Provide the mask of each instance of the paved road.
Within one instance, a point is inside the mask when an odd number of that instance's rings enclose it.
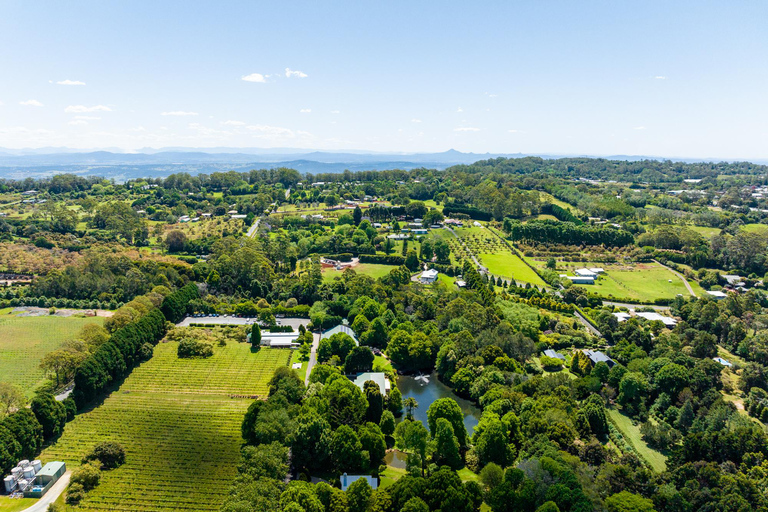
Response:
[[[247,237],[253,237],[256,233],[261,220],[261,218],[257,218],[253,225],[251,226],[247,232]]]
[[[673,269],[661,263],[654,259],[653,261],[665,268],[674,274],[682,280],[691,296],[696,297],[697,296],[685,277],[680,273]]]
[[[305,381],[305,385],[308,386],[309,382],[310,375],[313,368],[317,361],[317,351],[321,337],[321,333],[313,333],[313,341],[307,367]]]
[[[602,336],[601,332],[594,327],[588,320],[581,315],[579,311],[574,311],[574,314],[579,321],[583,324],[590,333],[599,337],[603,337]]]
[[[55,501],[65,490],[69,482],[71,474],[71,471],[67,471],[48,491],[43,497],[38,500],[39,501],[21,512],[46,512],[49,505]]]

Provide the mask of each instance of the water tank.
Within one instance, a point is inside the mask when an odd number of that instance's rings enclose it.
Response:
[[[27,466],[28,464],[29,466],[30,461],[25,459],[20,461],[19,460],[18,467],[22,467],[22,468]]]
[[[26,479],[20,479],[17,481],[18,489],[22,491],[26,489],[28,482]]]
[[[17,479],[21,478],[23,475],[23,469],[19,467],[17,467],[12,469],[11,473],[14,478]]]
[[[35,473],[34,467],[30,465],[25,468],[24,469],[23,473],[23,477],[28,480],[30,480],[34,479]]]
[[[41,461],[39,460],[33,460],[32,463],[31,462],[33,469],[34,467],[35,474],[41,470],[42,466]]]
[[[5,492],[8,494],[12,493],[15,488],[16,484],[16,481],[13,476],[7,476],[4,480],[4,484]]]

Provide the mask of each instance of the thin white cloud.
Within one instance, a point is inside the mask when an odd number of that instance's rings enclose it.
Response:
[[[266,134],[271,135],[282,135],[293,136],[294,132],[287,128],[265,125],[248,125],[246,128],[249,130]]]
[[[633,128],[635,130],[644,130],[646,129],[645,126],[638,126]]]
[[[658,75],[654,77],[654,79],[661,80],[666,80],[667,78],[666,76]]]
[[[65,113],[87,113],[100,111],[104,111],[108,112],[112,109],[103,105],[88,106],[80,105],[71,105],[65,108]]]
[[[58,81],[55,83],[59,85],[76,86],[86,86],[85,82],[79,81],[75,81],[67,79],[67,80]]]
[[[411,118],[411,123],[421,123],[422,121],[421,119],[413,118],[412,120]]]
[[[163,112],[159,115],[166,116],[197,116],[198,114],[197,112],[185,111],[165,111],[167,112]]]
[[[220,123],[220,124],[228,126],[243,126],[247,123],[241,121],[233,120],[228,120]]]
[[[340,114],[340,111],[338,110],[333,110],[329,112],[332,114]]]
[[[264,83],[266,82],[266,78],[263,74],[257,73],[251,73],[253,74],[246,75],[241,78],[243,81],[259,83]]]
[[[88,123],[87,121],[78,119],[79,120],[75,120],[71,121],[68,123],[69,125],[78,126],[88,125]]]
[[[475,132],[480,131],[480,129],[476,127],[458,127],[453,129],[456,132]]]
[[[311,113],[312,111],[312,110],[308,108],[306,109],[300,109],[300,113]]]
[[[458,113],[459,113],[463,112],[463,108],[459,107],[458,107],[456,111]]]
[[[74,116],[74,119],[83,120],[87,120],[85,121],[92,120],[101,120],[101,117],[95,116],[91,116],[77,115],[79,116]]]
[[[510,129],[509,128],[508,133],[521,133],[521,131],[516,129]]]
[[[25,106],[43,107],[44,105],[40,102],[36,100],[32,99],[28,100],[19,102],[20,105]]]
[[[286,68],[285,71],[285,76],[288,78],[294,77],[301,78],[306,78],[308,75],[300,71],[296,70],[291,70],[290,68]]]

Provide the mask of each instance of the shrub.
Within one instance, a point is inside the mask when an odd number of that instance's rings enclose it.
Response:
[[[213,348],[210,344],[191,339],[185,339],[180,342],[177,351],[178,358],[188,358],[199,357],[206,358],[213,355]]]
[[[99,484],[101,477],[101,471],[95,466],[89,463],[87,463],[74,470],[71,476],[71,483],[70,487],[75,484],[79,484],[82,488],[86,492],[94,488]]]
[[[125,450],[119,443],[111,441],[105,441],[94,446],[93,450],[83,458],[83,463],[88,463],[94,461],[99,461],[101,465],[101,469],[113,469],[118,467],[125,462]]]

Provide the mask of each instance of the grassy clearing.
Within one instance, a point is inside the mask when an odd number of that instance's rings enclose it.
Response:
[[[32,498],[11,499],[7,496],[0,496],[0,512],[20,512],[33,505],[39,500]]]
[[[459,228],[455,230],[457,235],[463,243],[463,247],[456,247],[457,257],[468,257],[473,253],[478,259],[492,274],[506,278],[533,284],[537,286],[546,286],[545,282],[515,254],[508,248],[504,241],[495,236],[488,228],[474,227]]]
[[[118,469],[104,473],[101,484],[81,503],[79,510],[157,511],[162,510],[217,510],[221,504],[235,475],[241,441],[240,424],[251,399],[235,398],[236,395],[267,395],[267,383],[275,368],[289,364],[290,351],[266,348],[252,354],[250,345],[230,341],[226,347],[215,346],[212,358],[179,360],[176,355],[177,342],[159,344],[152,359],[134,370],[119,389],[111,394],[99,407],[79,415],[67,426],[63,435],[40,455],[42,461],[63,460],[71,467],[77,466],[82,456],[96,443],[107,440],[117,441],[126,448],[127,462]]]
[[[612,298],[629,299],[644,303],[651,303],[658,298],[671,299],[680,294],[686,297],[691,296],[682,280],[664,267],[655,263],[640,263],[628,265],[593,262],[558,262],[558,272],[574,275],[573,271],[578,268],[600,267],[605,269],[605,273],[598,278],[594,285],[581,285],[585,290],[608,299]],[[690,282],[696,294],[705,294],[702,288],[696,283]],[[536,260],[531,261],[538,267],[542,267],[544,262]]]
[[[360,263],[352,269],[358,274],[364,274],[376,279],[384,276],[397,267],[391,265],[387,265],[364,263]],[[337,270],[333,268],[324,268],[322,271],[324,281],[331,281],[336,277],[341,277],[343,273],[343,270]]]
[[[0,380],[17,383],[30,397],[36,387],[45,382],[45,374],[39,367],[40,360],[48,353],[55,350],[65,341],[74,339],[85,324],[92,323],[103,324],[103,317],[64,317],[54,316],[32,317],[20,317],[6,314],[0,317]]]
[[[716,228],[704,226],[688,226],[688,228],[700,234],[706,238],[710,239],[716,235],[721,231],[720,228]]]
[[[533,284],[537,286],[546,286],[546,284],[537,274],[516,255],[508,251],[494,254],[480,253],[479,258],[482,264],[487,267],[492,274],[513,278],[516,280]]]
[[[639,454],[645,458],[655,472],[662,472],[666,470],[666,456],[656,450],[649,447],[642,438],[639,425],[634,425],[632,419],[622,414],[616,409],[608,409],[608,415],[615,425],[621,432],[624,437],[632,444]]]
[[[301,363],[301,369],[294,370],[299,374],[303,382],[305,380],[308,363],[308,361],[301,361],[300,354],[298,350],[291,350],[291,357],[290,362],[291,368],[294,363]]]
[[[754,223],[746,224],[741,227],[741,229],[747,232],[753,233],[764,234],[768,234],[768,225],[764,224]]]

